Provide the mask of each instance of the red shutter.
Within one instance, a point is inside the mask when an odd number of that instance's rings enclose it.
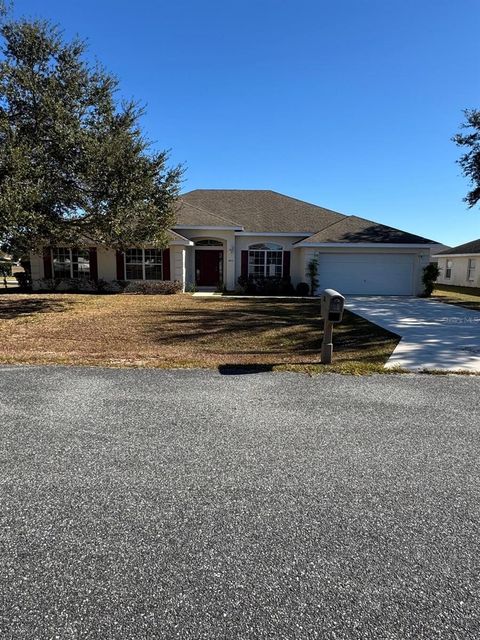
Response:
[[[125,272],[124,253],[120,251],[117,250],[116,255],[116,274],[117,280],[124,280],[125,278]]]
[[[248,250],[241,251],[241,275],[245,277],[248,277],[248,252]]]
[[[290,275],[290,270],[291,252],[287,251],[283,251],[283,277],[289,277]]]
[[[94,246],[89,249],[89,257],[90,275],[90,279],[94,281],[98,281],[98,269],[97,250]]]
[[[44,274],[44,278],[46,279],[50,279],[53,277],[53,273],[51,253],[51,249],[49,248],[45,248],[44,251],[43,256]]]
[[[171,278],[170,267],[170,251],[168,247],[167,249],[163,250],[162,258],[163,268],[163,280],[170,280]]]

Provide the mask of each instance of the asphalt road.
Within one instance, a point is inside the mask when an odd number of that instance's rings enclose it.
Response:
[[[1,596],[0,638],[5,639],[243,639],[476,639],[480,637],[480,470],[480,377],[389,375],[366,377],[321,376],[313,378],[295,374],[222,375],[216,372],[5,367],[0,367],[0,546]]]

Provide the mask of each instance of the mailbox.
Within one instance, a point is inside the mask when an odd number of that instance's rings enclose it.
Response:
[[[343,317],[345,297],[333,289],[326,289],[322,292],[321,301],[321,315],[325,322],[336,323],[340,323]]]

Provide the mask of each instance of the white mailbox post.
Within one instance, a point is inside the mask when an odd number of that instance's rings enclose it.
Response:
[[[332,361],[333,347],[333,325],[341,322],[343,317],[345,298],[338,292],[332,289],[325,289],[321,295],[321,315],[324,321],[324,333],[321,350],[321,362],[324,364],[330,364]]]

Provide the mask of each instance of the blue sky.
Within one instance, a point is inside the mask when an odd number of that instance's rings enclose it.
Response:
[[[469,211],[462,200],[469,186],[455,162],[461,151],[450,141],[463,119],[462,109],[480,107],[479,52],[480,3],[475,0],[328,0],[114,0],[16,0],[16,15],[44,16],[60,24],[68,37],[78,34],[88,40],[91,53],[120,78],[122,96],[136,98],[147,105],[144,130],[159,148],[172,148],[172,161],[187,163],[184,188],[269,188],[349,214],[359,215],[455,245],[480,236],[480,207]]]

